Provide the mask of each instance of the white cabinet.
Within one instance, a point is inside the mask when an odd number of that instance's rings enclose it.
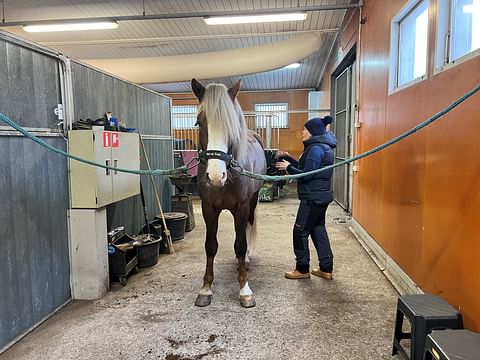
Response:
[[[71,244],[70,249],[71,283],[73,299],[82,299],[87,300],[99,299],[105,295],[109,288],[109,274],[107,242],[107,223],[106,208],[100,209],[73,209],[69,210],[70,231]]]
[[[140,176],[92,166],[75,160],[70,159],[70,177],[72,204],[72,208],[99,208],[140,193]],[[69,131],[69,150],[71,154],[101,164],[126,169],[136,170],[140,169],[139,134],[108,131],[100,130],[77,130]]]

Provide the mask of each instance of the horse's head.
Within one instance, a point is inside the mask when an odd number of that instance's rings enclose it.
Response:
[[[192,79],[192,90],[198,99],[200,104],[197,114],[197,123],[199,127],[199,139],[200,143],[201,157],[207,161],[206,176],[211,186],[222,187],[227,179],[227,171],[232,157],[237,159],[241,154],[241,149],[245,148],[246,130],[246,126],[242,111],[236,97],[240,88],[240,79],[230,90],[222,84],[210,84],[205,87],[196,80]]]

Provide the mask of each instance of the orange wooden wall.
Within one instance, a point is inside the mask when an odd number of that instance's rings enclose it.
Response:
[[[241,91],[238,95],[239,102],[244,112],[250,112],[254,110],[254,103],[285,102],[289,103],[289,110],[306,110],[308,106],[308,94],[309,90],[289,90],[287,91],[251,92]],[[308,116],[307,112],[289,114],[289,129],[280,129],[280,142],[282,145],[282,150],[290,152],[293,156],[298,158],[303,150],[302,135],[303,124],[307,121]],[[171,93],[166,95],[172,98],[172,105],[182,105],[197,104],[197,101],[193,94],[175,94]]]
[[[433,124],[387,149],[357,162],[360,170],[354,174],[353,216],[406,273],[426,292],[440,295],[463,312],[466,327],[480,332],[480,222],[478,218],[480,214],[480,93],[471,98]],[[365,0],[362,18],[366,20],[360,29],[361,39],[357,46],[357,61],[360,77],[358,98],[361,127],[355,135],[357,154],[370,149],[413,127],[442,109],[480,83],[480,55],[438,73],[434,73],[433,60],[435,45],[436,0],[430,0],[429,28],[429,64],[426,79],[388,94],[390,30],[391,18],[408,2],[404,0]],[[352,37],[352,29],[358,28],[358,23],[346,24],[338,42],[348,47],[359,33]],[[340,60],[334,59],[321,87],[329,88],[331,73]],[[350,20],[359,21],[357,12]]]

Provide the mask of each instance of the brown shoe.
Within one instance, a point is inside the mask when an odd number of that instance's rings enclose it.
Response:
[[[320,268],[315,268],[313,269],[312,269],[311,273],[316,276],[323,278],[327,280],[332,280],[333,278],[333,277],[332,273],[324,272],[319,269]]]
[[[309,279],[310,277],[310,273],[302,273],[295,269],[296,270],[290,271],[285,273],[285,278],[290,279]]]

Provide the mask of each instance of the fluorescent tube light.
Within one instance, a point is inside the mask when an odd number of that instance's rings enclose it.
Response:
[[[204,20],[206,24],[211,25],[234,24],[247,23],[272,22],[295,21],[301,21],[306,19],[308,13],[302,12],[298,12],[296,13],[273,14],[234,16],[210,17],[205,17]]]
[[[299,63],[293,63],[291,64],[290,64],[286,66],[283,67],[283,69],[294,69],[300,67],[301,64]]]
[[[59,23],[31,25],[24,25],[23,30],[27,32],[50,32],[73,31],[89,30],[108,29],[115,29],[118,27],[118,23],[114,22],[87,22],[83,23]]]

